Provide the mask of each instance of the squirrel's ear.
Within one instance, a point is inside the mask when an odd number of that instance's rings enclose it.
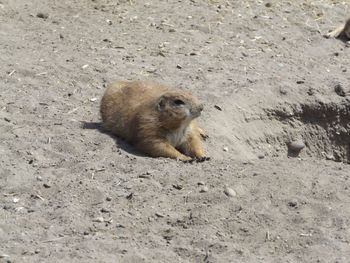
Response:
[[[158,101],[157,106],[157,110],[159,111],[163,111],[165,107],[165,98],[162,96]]]

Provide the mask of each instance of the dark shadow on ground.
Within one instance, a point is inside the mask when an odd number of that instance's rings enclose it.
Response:
[[[146,157],[146,155],[140,152],[131,145],[124,140],[115,136],[104,128],[101,122],[89,122],[81,121],[82,125],[82,129],[93,130],[97,130],[102,133],[105,134],[109,135],[111,137],[115,140],[117,147],[123,150],[128,153],[133,155],[142,157]]]

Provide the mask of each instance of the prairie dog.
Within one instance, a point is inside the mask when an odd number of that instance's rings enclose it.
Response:
[[[202,131],[197,125],[194,119],[200,116],[203,106],[196,98],[189,93],[179,90],[174,90],[162,85],[150,82],[136,81],[119,81],[109,85],[106,90],[101,101],[100,111],[104,127],[114,134],[130,143],[143,152],[153,157],[166,157],[185,161],[189,161],[195,158],[205,158],[202,142]]]
[[[343,38],[349,40],[350,40],[350,17],[345,23],[344,25],[340,26],[334,30],[325,35],[327,36],[325,37],[331,38],[329,37],[336,38]]]

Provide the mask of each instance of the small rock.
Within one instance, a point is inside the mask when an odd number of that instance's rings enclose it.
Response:
[[[34,252],[35,254],[39,254],[40,253],[40,249],[36,249]]]
[[[50,16],[46,13],[41,12],[37,13],[37,15],[35,15],[39,18],[46,19]]]
[[[182,188],[184,187],[180,184],[173,184],[173,186],[172,184],[173,188],[177,189],[178,190],[184,189]]]
[[[228,152],[229,148],[228,150],[228,147],[223,147],[223,151]]]
[[[215,108],[220,111],[222,111],[222,108],[220,106],[216,105],[214,105],[214,109]]]
[[[105,208],[103,208],[100,210],[102,213],[107,213],[111,211]]]
[[[151,177],[149,173],[147,173],[139,175],[139,178],[150,179],[150,177]]]
[[[181,69],[182,69],[182,66],[181,65],[177,65],[176,68]]]
[[[13,198],[13,203],[18,203],[20,199],[16,197]]]
[[[205,182],[204,181],[200,181],[196,184],[201,185],[205,185]]]
[[[39,181],[42,181],[44,179],[39,175],[35,178]]]
[[[203,186],[203,188],[202,186],[199,192],[202,193],[208,192],[208,190],[209,190],[207,186]]]
[[[172,32],[176,32],[176,30],[172,28],[168,30],[170,31],[168,32],[174,33]]]
[[[346,93],[343,86],[341,84],[337,83],[334,87],[334,90],[338,96],[345,97],[346,95]]]
[[[225,187],[224,192],[227,196],[231,197],[235,197],[237,195],[235,191],[231,188],[227,187]]]
[[[268,2],[269,3],[264,4],[266,5],[264,6],[269,8],[273,5],[272,4]]]
[[[295,82],[298,84],[304,84],[306,82],[303,80],[299,80]]]
[[[166,216],[158,212],[156,212],[155,215],[160,218],[162,218]]]
[[[44,188],[51,188],[51,185],[50,185],[46,183],[43,184]]]
[[[265,155],[261,153],[260,153],[256,156],[260,159],[264,159],[265,157]]]
[[[90,101],[93,102],[97,101],[97,98],[91,98]]]
[[[290,142],[288,146],[290,148],[288,149],[294,152],[299,152],[305,147],[305,143],[301,140],[296,140],[291,142]]]
[[[288,206],[293,207],[297,207],[298,203],[296,200],[293,200],[288,202]]]
[[[8,122],[12,122],[11,121],[9,118],[5,117],[4,116],[4,120]]]
[[[113,199],[110,197],[106,197],[106,201],[111,201]]]

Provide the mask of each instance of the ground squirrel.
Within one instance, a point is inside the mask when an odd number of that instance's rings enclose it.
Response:
[[[331,37],[334,38],[341,38],[345,40],[350,40],[350,17],[345,23],[344,25],[340,26],[334,30],[326,34],[325,36],[329,38]]]
[[[100,111],[104,127],[114,134],[130,143],[143,152],[153,157],[166,157],[185,161],[198,160],[208,160],[204,153],[202,142],[203,132],[197,125],[194,119],[200,116],[203,106],[196,98],[189,93],[181,90],[174,90],[162,85],[150,82],[138,81],[119,81],[109,85],[103,96],[101,103]]]

